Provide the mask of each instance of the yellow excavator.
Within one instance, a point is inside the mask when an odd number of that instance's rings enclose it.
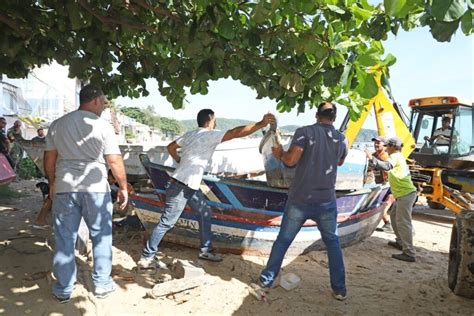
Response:
[[[449,286],[455,294],[474,299],[474,211],[472,205],[473,199],[471,195],[474,191],[474,125],[473,104],[460,98],[449,96],[429,97],[413,99],[408,102],[411,112],[409,119],[405,120],[403,110],[397,103],[392,103],[386,95],[390,93],[382,87],[380,77],[378,77],[379,92],[365,107],[359,120],[351,121],[347,115],[341,126],[340,130],[345,133],[351,147],[369,114],[373,109],[379,135],[389,137],[396,136],[404,142],[402,153],[409,160],[413,182],[418,188],[420,196],[426,197],[429,207],[437,209],[447,208],[456,213],[456,219],[453,225],[450,247],[448,275]]]

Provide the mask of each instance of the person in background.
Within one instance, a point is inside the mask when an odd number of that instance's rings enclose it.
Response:
[[[319,105],[316,115],[317,122],[312,125],[301,127],[296,130],[289,149],[286,153],[281,146],[272,148],[273,155],[288,166],[296,166],[296,173],[289,189],[287,202],[285,206],[281,227],[276,240],[273,245],[269,259],[259,278],[260,286],[264,288],[269,288],[279,274],[284,257],[289,247],[307,219],[312,219],[317,223],[321,236],[327,250],[329,266],[330,281],[333,297],[338,300],[345,300],[347,296],[344,261],[337,231],[337,207],[335,186],[338,166],[342,165],[348,153],[348,144],[344,135],[335,129],[333,125],[336,118],[337,110],[335,103],[325,102]]]
[[[376,151],[371,154],[379,160],[386,161],[389,157],[389,156],[385,149],[386,143],[386,139],[382,136],[379,136],[372,138],[374,145],[374,149]],[[369,165],[367,174],[368,174],[366,183],[385,184],[388,180],[388,176],[387,171],[374,169],[371,165]],[[393,230],[391,226],[388,210],[385,211],[382,217],[384,224],[381,228],[376,228],[377,231],[381,231],[389,233],[393,233]]]
[[[403,144],[400,139],[396,137],[392,137],[387,140],[387,151],[389,155],[389,159],[385,161],[378,159],[370,152],[366,149],[366,154],[370,163],[375,169],[388,171],[388,179],[390,186],[391,192],[394,196],[396,200],[395,204],[390,214],[392,226],[396,237],[396,241],[389,241],[388,245],[397,249],[402,250],[402,254],[393,254],[392,258],[408,262],[416,262],[416,253],[413,244],[412,217],[412,209],[417,197],[417,193],[416,188],[412,182],[410,172],[404,156],[401,152]]]
[[[12,142],[16,140],[24,140],[21,129],[22,125],[21,121],[20,120],[16,120],[11,128],[8,129],[7,135],[10,141]]]
[[[253,124],[236,127],[227,131],[216,130],[216,118],[214,112],[209,109],[202,109],[197,116],[198,128],[185,134],[169,144],[167,148],[168,152],[178,164],[171,176],[166,186],[166,203],[160,221],[155,227],[143,250],[141,257],[137,263],[138,268],[161,268],[166,266],[155,257],[159,245],[166,232],[173,228],[187,204],[195,211],[200,213],[199,226],[201,241],[201,248],[198,257],[202,259],[217,262],[222,260],[221,255],[213,253],[212,244],[211,219],[212,211],[206,202],[204,195],[200,189],[199,190],[204,171],[210,160],[218,144],[236,138],[247,136],[276,121],[273,114],[265,114],[260,122]],[[180,147],[181,153],[177,154]]]
[[[451,133],[452,129],[450,125],[451,123],[451,118],[448,116],[444,116],[442,119],[442,125],[440,128],[436,129],[431,138],[427,136],[426,135],[425,140],[429,141],[430,143],[434,143],[437,145],[449,145],[451,140]]]
[[[21,146],[18,142],[22,140],[24,140],[21,129],[22,125],[20,120],[16,120],[11,128],[8,129],[7,133],[8,141],[9,139],[11,145],[9,154],[14,164],[14,170],[17,170],[21,160],[23,157],[23,150]]]
[[[93,247],[93,270],[92,277],[95,298],[105,298],[116,290],[116,285],[111,276],[112,266],[112,205],[109,185],[107,181],[107,165],[111,170],[119,185],[118,198],[121,208],[125,208],[128,202],[127,180],[123,161],[115,133],[111,125],[100,117],[107,104],[107,100],[102,90],[94,85],[85,85],[79,93],[80,106],[78,110],[69,113],[53,122],[48,131],[44,156],[44,168],[49,184],[49,197],[52,201],[52,213],[55,241],[53,261],[53,270],[56,280],[53,286],[53,295],[61,304],[69,301],[74,288],[76,277],[75,246],[82,217],[88,228]]]
[[[0,153],[4,155],[11,166],[13,169],[14,167],[14,163],[10,156],[10,142],[5,132],[5,130],[7,123],[5,118],[4,117],[0,117]]]
[[[38,128],[37,131],[37,136],[36,136],[30,140],[33,142],[45,142],[46,140],[46,136],[43,128]]]

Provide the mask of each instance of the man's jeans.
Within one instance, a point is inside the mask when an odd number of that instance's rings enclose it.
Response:
[[[322,239],[327,249],[331,286],[334,292],[346,295],[345,278],[345,271],[342,253],[337,234],[336,236],[337,224],[337,205],[335,200],[327,203],[300,203],[288,200],[285,209],[280,230],[276,240],[273,245],[267,265],[260,275],[260,280],[263,286],[270,287],[276,278],[280,270],[285,255],[287,250],[306,220],[311,219],[317,222]]]
[[[150,258],[154,256],[158,250],[159,245],[166,232],[172,228],[178,220],[187,204],[196,212],[200,213],[199,222],[199,227],[201,246],[201,252],[209,252],[212,248],[212,242],[211,221],[212,211],[207,204],[203,193],[199,190],[194,190],[183,184],[172,179],[168,183],[166,189],[166,201],[163,213],[159,222],[154,228],[150,238],[147,242],[142,254],[142,258]]]
[[[89,231],[93,246],[94,270],[92,276],[93,282],[96,288],[108,289],[114,285],[111,277],[112,261],[112,206],[110,192],[100,193],[76,192],[70,193],[58,193],[54,195],[52,209],[52,213],[54,222],[55,244],[55,250],[53,260],[53,271],[57,281],[53,286],[53,294],[59,297],[66,297],[70,296],[73,290],[76,279],[75,244],[81,219],[83,217]]]

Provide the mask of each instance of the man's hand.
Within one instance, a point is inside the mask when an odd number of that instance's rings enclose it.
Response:
[[[122,211],[127,206],[128,202],[128,190],[126,189],[119,189],[117,196],[117,199],[120,204],[119,203],[119,207]]]
[[[368,159],[371,160],[373,157],[372,153],[366,148],[365,150],[364,150]]]
[[[49,192],[47,198],[51,200],[52,201],[54,197],[54,193],[55,189],[54,187],[54,183],[49,183]]]
[[[276,122],[276,118],[275,117],[272,113],[268,113],[264,115],[261,121],[261,123],[264,127],[265,126],[269,124],[272,124]]]

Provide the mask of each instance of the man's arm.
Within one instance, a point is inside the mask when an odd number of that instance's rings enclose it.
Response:
[[[243,126],[239,126],[229,130],[226,132],[221,141],[222,142],[223,142],[236,138],[244,137],[249,135],[266,126],[267,124],[272,123],[276,120],[274,115],[270,113],[266,114],[265,114],[261,121],[260,121],[256,123]]]
[[[55,150],[44,151],[43,163],[45,174],[48,180],[49,190],[49,197],[52,201],[54,194],[55,172],[55,170],[58,152]]]
[[[105,155],[105,157],[108,165],[112,171],[112,175],[113,174],[119,187],[118,195],[117,197],[120,202],[120,209],[124,209],[128,202],[128,197],[127,182],[124,164],[123,160],[121,155],[114,154]]]
[[[177,152],[178,148],[180,148],[176,141],[174,141],[169,144],[168,143],[167,149],[169,153],[176,162],[179,163],[180,161],[180,157]]]
[[[301,147],[297,145],[291,145],[288,151],[286,153],[283,149],[281,145],[277,146],[279,147],[272,147],[272,152],[274,156],[280,160],[287,166],[291,167],[297,164],[299,161],[303,153],[304,149]]]

